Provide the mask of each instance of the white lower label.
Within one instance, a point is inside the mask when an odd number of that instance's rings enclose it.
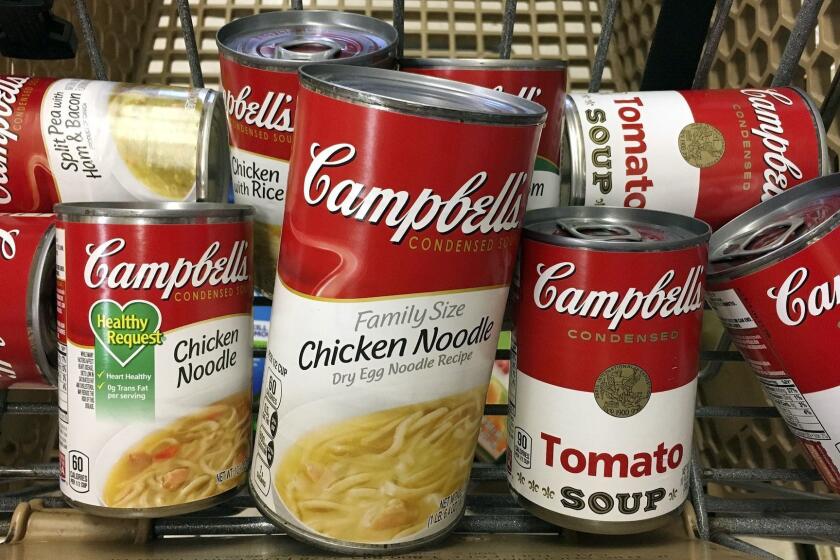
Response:
[[[714,309],[724,326],[729,329],[739,330],[744,329],[753,329],[758,327],[734,289],[727,289],[719,291],[708,291],[706,294],[706,299],[710,306]]]
[[[796,435],[804,439],[813,440],[826,440],[830,439],[823,426],[806,399],[789,377],[779,372],[766,372],[767,377],[761,376],[756,377],[762,385],[766,393],[780,413],[791,431]]]
[[[526,210],[534,210],[544,208],[550,208],[559,206],[560,202],[560,179],[558,174],[548,171],[538,170],[534,170]]]

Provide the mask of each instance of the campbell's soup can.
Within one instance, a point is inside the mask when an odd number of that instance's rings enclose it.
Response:
[[[296,537],[335,551],[359,553],[407,550],[440,538],[455,526],[464,511],[466,490],[525,207],[531,168],[546,110],[537,104],[511,95],[457,82],[386,70],[335,65],[314,65],[301,68],[300,115],[293,157],[250,481],[252,494],[264,516]]]
[[[829,487],[840,494],[840,373],[832,356],[840,320],[840,177],[836,174],[810,181],[802,188],[783,193],[743,214],[717,231],[711,238],[708,302],[714,309],[765,391]]]
[[[567,96],[561,177],[564,201],[573,205],[629,207],[662,210],[699,218],[716,228],[748,209],[796,185],[829,172],[826,134],[818,111],[808,95],[796,88],[782,87],[773,89],[707,90],[616,93],[604,94],[582,93]]]
[[[123,517],[156,517],[185,513],[211,506],[236,493],[245,484],[251,440],[252,297],[252,208],[235,205],[203,203],[57,204],[56,253],[59,346],[59,459],[60,489],[70,504],[94,514]]]
[[[54,204],[61,202],[122,201],[183,201],[202,200],[221,201],[227,191],[229,178],[227,135],[221,101],[214,90],[159,86],[149,86],[87,80],[5,76],[0,81],[0,212],[52,212]]]
[[[257,289],[270,298],[272,294],[285,204],[288,196],[287,181],[295,128],[297,99],[299,87],[297,73],[301,66],[314,61],[365,66],[391,67],[394,63],[398,33],[390,24],[364,15],[332,11],[294,10],[264,13],[237,19],[223,26],[217,34],[217,44],[220,52],[221,82],[229,128],[231,169],[235,202],[255,207],[255,284]]]
[[[586,207],[531,211],[525,219],[517,292],[517,312],[512,340],[509,391],[509,437],[507,462],[509,485],[524,508],[544,520],[572,530],[608,534],[638,533],[662,526],[678,514],[689,492],[689,476],[709,225],[693,218],[652,210]]]
[[[567,84],[567,63],[563,61],[546,60],[448,59],[401,59],[400,70],[420,74],[455,80],[506,92],[541,104],[547,109],[547,119],[541,137],[534,166],[526,210],[560,206],[560,180],[559,169],[563,113]]]
[[[55,315],[55,216],[51,214],[0,214],[0,291],[6,299],[0,311],[0,389],[49,387],[56,384],[56,367],[57,363]]]

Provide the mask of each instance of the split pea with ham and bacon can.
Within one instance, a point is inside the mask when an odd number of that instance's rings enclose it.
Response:
[[[454,528],[464,512],[465,496],[523,218],[531,170],[546,109],[516,96],[458,82],[386,70],[335,65],[315,65],[302,68],[298,126],[275,290],[250,483],[257,506],[267,518],[296,537],[331,550],[359,554],[402,552],[439,539]]]
[[[676,516],[688,494],[697,373],[709,226],[693,218],[652,210],[586,207],[529,211],[524,226],[517,294],[517,310],[511,348],[507,469],[510,487],[524,508],[544,520],[569,529],[593,533],[624,534],[652,530]]]
[[[85,204],[57,204],[56,253],[59,348],[59,487],[70,504],[93,514],[119,517],[158,517],[186,513],[212,506],[238,492],[246,482],[252,430],[251,395],[252,349],[252,207],[209,203]]]
[[[221,83],[229,125],[231,171],[235,202],[255,207],[255,228],[254,235],[256,260],[255,287],[269,298],[272,294],[287,192],[287,180],[296,120],[295,116],[299,86],[297,72],[302,65],[315,62],[385,67],[393,67],[398,34],[390,24],[367,16],[343,12],[308,10],[263,13],[238,19],[223,26],[217,35],[221,67]]]
[[[773,89],[707,90],[615,93],[604,94],[582,93],[567,96],[561,176],[564,202],[574,205],[631,207],[666,211],[696,217],[717,228],[748,209],[796,185],[830,172],[826,135],[818,110],[806,93],[796,88],[782,87]]]
[[[56,385],[57,365],[55,315],[55,216],[51,214],[0,214],[0,291],[6,299],[0,314],[0,389],[11,387],[22,388],[50,387]]]
[[[527,206],[527,210],[560,206],[560,178],[559,174],[561,134],[563,123],[563,113],[567,84],[567,63],[563,61],[549,60],[451,59],[432,59],[409,58],[400,60],[400,70],[408,72],[459,81],[506,92],[543,105],[547,111],[547,117],[535,160]]]
[[[811,181],[801,188],[786,192],[743,214],[716,232],[711,238],[708,302],[714,309],[788,427],[798,439],[826,483],[835,492],[840,493],[840,378],[832,350],[836,345],[840,319],[840,176],[836,174]]]

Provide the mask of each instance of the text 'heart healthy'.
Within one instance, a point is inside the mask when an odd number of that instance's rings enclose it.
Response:
[[[123,367],[130,363],[145,347],[159,345],[163,342],[163,336],[159,329],[161,325],[161,314],[157,307],[147,301],[132,301],[123,306],[112,300],[100,300],[90,308],[90,325],[95,338],[114,359]]]

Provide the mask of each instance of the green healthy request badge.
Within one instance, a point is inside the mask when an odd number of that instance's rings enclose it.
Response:
[[[161,313],[156,305],[142,300],[135,300],[122,305],[110,299],[104,299],[93,303],[89,315],[90,325],[95,338],[94,379],[97,417],[107,416],[115,418],[155,419],[155,366],[154,347],[163,343],[164,337],[160,331]]]

